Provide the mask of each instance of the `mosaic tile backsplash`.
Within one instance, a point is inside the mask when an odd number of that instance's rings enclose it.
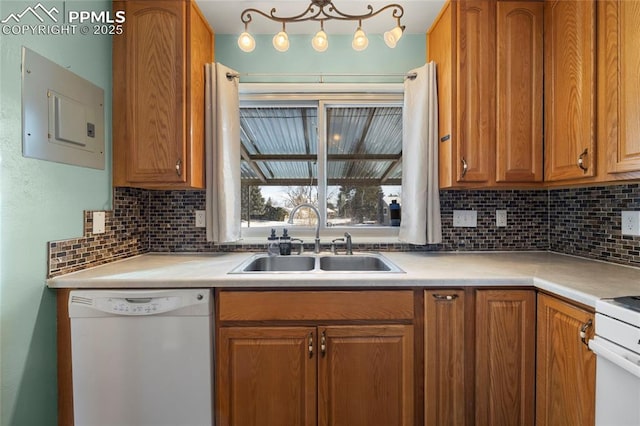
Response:
[[[84,211],[84,228],[83,237],[61,241],[50,242],[48,246],[49,258],[49,277],[68,273],[144,253],[149,252],[149,228],[148,191],[129,188],[115,188],[113,199],[114,210],[105,212],[105,233],[93,235],[93,211]]]
[[[449,250],[542,250],[547,249],[548,245],[545,232],[548,228],[547,218],[547,191],[441,191],[441,212],[443,231],[443,243],[438,245],[416,246],[405,244],[358,244],[355,237],[354,248],[361,250],[419,250],[424,251]],[[155,252],[247,251],[266,250],[267,229],[265,229],[265,244],[239,245],[217,245],[207,242],[204,228],[194,228],[194,212],[205,208],[205,191],[153,191],[150,197],[150,251]],[[453,228],[453,209],[478,210],[478,228]],[[495,209],[508,209],[508,228],[498,228],[495,223]],[[312,249],[314,243],[310,242],[305,248]]]
[[[517,190],[441,191],[441,208],[443,231],[443,242],[437,245],[417,246],[405,244],[359,244],[355,241],[354,248],[360,250],[403,251],[431,251],[548,250],[629,265],[640,266],[640,237],[620,236],[620,210],[640,210],[640,184],[624,184],[612,186],[543,190]],[[49,243],[50,277],[148,252],[264,251],[267,244],[239,244],[219,245],[207,242],[204,228],[194,227],[194,211],[205,209],[205,191],[156,191],[127,188],[114,188],[114,212],[107,212],[107,233],[95,236],[91,234],[92,218],[91,212],[85,212],[85,232],[82,238]],[[453,228],[453,210],[476,210],[478,215],[478,228]],[[496,227],[495,210],[508,210],[508,226],[503,228]],[[312,243],[305,244],[305,249],[312,250]]]
[[[640,184],[626,184],[622,185],[596,187],[549,190],[549,249],[555,251],[584,257],[640,267],[640,237],[621,236],[621,210],[640,210]]]

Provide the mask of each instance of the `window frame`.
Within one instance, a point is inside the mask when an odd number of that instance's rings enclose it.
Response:
[[[393,243],[398,242],[399,227],[383,226],[362,227],[354,226],[327,226],[327,207],[326,203],[327,189],[327,125],[326,120],[327,108],[384,106],[403,107],[403,84],[270,84],[266,83],[256,84],[244,84],[240,83],[240,107],[317,107],[318,116],[316,133],[317,137],[317,182],[318,200],[325,200],[317,204],[320,215],[320,236],[325,244],[335,238],[343,237],[344,233],[348,232],[353,236],[356,243]],[[315,235],[315,227],[297,226],[283,222],[282,226],[274,226],[279,236],[285,227],[293,237],[304,239],[306,244],[312,242]],[[261,227],[241,228],[241,242],[265,242],[271,228]]]

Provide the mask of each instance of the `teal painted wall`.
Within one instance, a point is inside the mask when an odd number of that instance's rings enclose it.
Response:
[[[82,236],[83,209],[111,209],[111,40],[109,36],[65,35],[0,34],[0,165],[0,361],[1,403],[0,424],[4,426],[45,426],[57,424],[56,335],[56,314],[55,293],[45,287],[48,241]],[[105,139],[107,151],[105,170],[96,170],[21,157],[21,49],[23,45],[103,88],[105,92]],[[38,2],[1,0],[0,5],[0,21],[12,13],[18,13]],[[94,0],[90,2],[66,1],[66,9],[111,10],[111,1]],[[55,6],[62,12],[62,2],[41,0],[47,8]],[[26,15],[20,23],[38,24],[34,17]]]
[[[290,49],[286,52],[277,52],[272,45],[272,35],[255,35],[256,47],[253,52],[247,53],[240,50],[237,45],[237,35],[220,34],[216,35],[215,56],[216,61],[232,68],[241,73],[361,73],[365,74],[394,73],[404,73],[426,63],[426,35],[405,34],[394,50],[386,46],[381,35],[368,34],[369,46],[363,51],[354,51],[351,46],[352,35],[329,35],[329,48],[324,52],[316,52],[311,46],[311,35],[290,35]],[[312,82],[318,79],[305,80],[289,77],[280,79],[260,77],[242,76],[240,82]],[[358,77],[360,78],[325,79],[326,82],[402,82],[402,78],[388,79]]]

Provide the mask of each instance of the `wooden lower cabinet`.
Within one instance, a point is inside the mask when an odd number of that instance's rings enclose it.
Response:
[[[216,374],[218,383],[217,394],[219,404],[216,411],[217,425],[307,426],[316,425],[316,402],[317,368],[316,357],[309,348],[313,348],[316,332],[314,327],[222,327],[219,332],[218,366]]]
[[[535,374],[536,298],[534,290],[478,290],[476,294],[475,351],[476,368],[475,399],[476,425],[510,425],[533,426],[535,415]]]
[[[216,374],[216,426],[413,426],[415,417],[414,354],[413,291],[342,292],[324,291],[260,291],[233,292],[219,292]],[[348,319],[345,301],[351,301],[353,319]],[[273,306],[283,306],[285,300],[292,309],[273,310]]]
[[[425,310],[425,425],[533,425],[535,413],[535,290],[468,289],[464,290],[426,290],[424,302]]]
[[[466,412],[465,383],[465,362],[467,354],[465,347],[465,296],[463,290],[426,290],[424,302],[425,308],[425,389],[424,393],[425,419],[425,425],[431,426],[448,425],[464,425]]]
[[[317,425],[327,426],[352,425],[409,426],[413,424],[413,325],[360,325],[354,326],[300,327],[220,327],[218,358],[218,425],[248,426]]]
[[[319,426],[377,425],[382,426],[401,425],[408,426],[413,425],[413,325],[364,325],[362,326],[342,326],[322,327],[318,329],[320,340],[320,353],[318,359],[318,375],[319,389],[318,394]]]
[[[594,316],[591,312],[551,296],[540,294],[538,298],[537,317],[538,330],[537,343],[536,425],[541,426],[557,426],[574,425],[587,426],[595,424],[595,378],[596,358],[594,353],[589,350],[580,333],[585,330],[585,341],[592,337]]]

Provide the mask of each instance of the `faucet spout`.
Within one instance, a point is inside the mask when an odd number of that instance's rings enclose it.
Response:
[[[346,244],[346,254],[349,255],[353,255],[352,236],[347,231],[346,233],[345,231],[344,236],[346,240],[345,246]]]
[[[305,207],[310,209],[316,214],[317,220],[315,234],[314,253],[320,253],[320,240],[319,236],[320,224],[320,214],[318,209],[314,205],[307,203],[303,203],[294,207],[291,212],[289,218],[288,223],[291,224],[293,223],[293,219],[295,215],[299,209]]]

